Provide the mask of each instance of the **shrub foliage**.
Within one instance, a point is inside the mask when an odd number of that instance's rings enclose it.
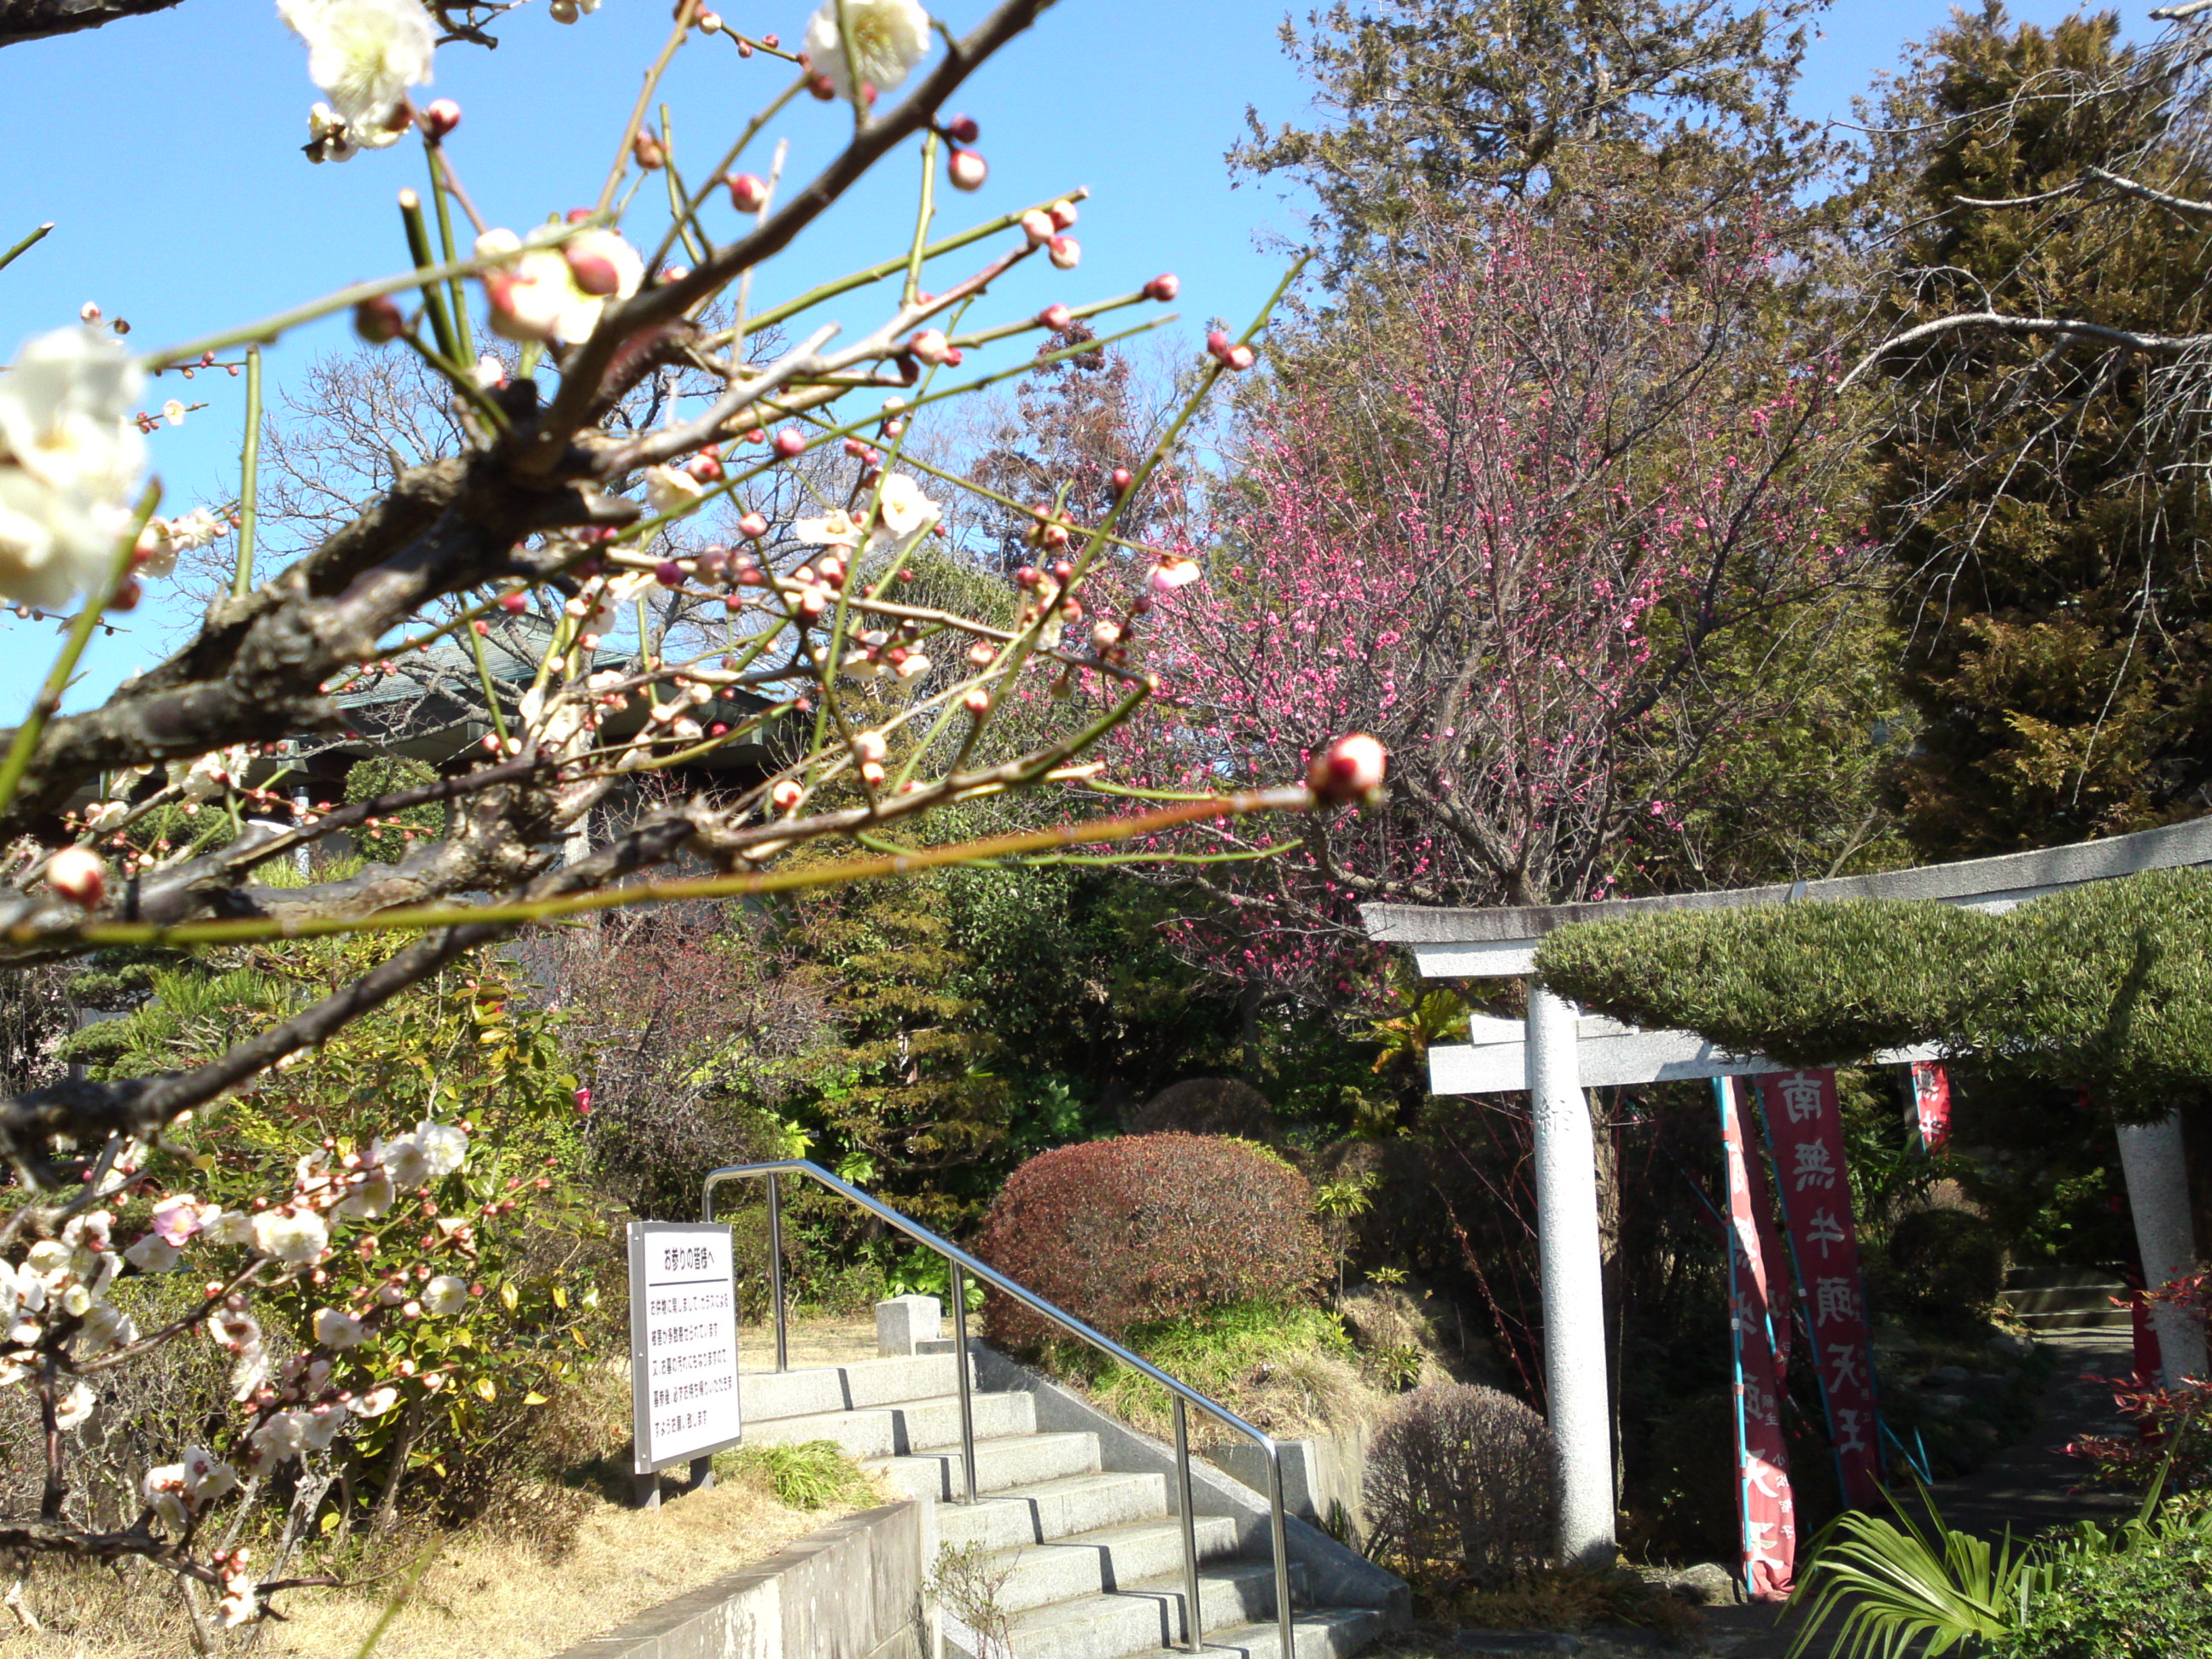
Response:
[[[1296,1170],[1247,1141],[1164,1133],[1079,1144],[1043,1152],[1015,1170],[987,1214],[977,1249],[984,1260],[1054,1304],[1118,1338],[1136,1325],[1245,1303],[1291,1304],[1303,1300],[1327,1271],[1328,1257],[1311,1211],[1310,1184]],[[1056,1333],[1048,1322],[995,1294],[987,1303],[987,1326],[993,1340],[1032,1352]]]
[[[1368,1455],[1364,1490],[1373,1554],[1398,1564],[1414,1581],[1435,1586],[1453,1582],[1493,1584],[1541,1562],[1553,1539],[1559,1503],[1553,1437],[1542,1418],[1531,1408],[1496,1389],[1458,1383],[1426,1386],[1405,1395],[1377,1431]]]

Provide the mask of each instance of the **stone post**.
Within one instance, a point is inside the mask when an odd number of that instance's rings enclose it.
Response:
[[[1559,1555],[1567,1561],[1610,1565],[1615,1555],[1614,1508],[1601,1260],[1592,1123],[1578,1074],[1576,1011],[1558,997],[1532,982],[1528,986],[1526,1054],[1534,1134],[1534,1162],[1550,1425],[1557,1443],[1561,1477]]]
[[[2181,1118],[2178,1111],[2156,1123],[2118,1126],[2122,1163],[2146,1286],[2156,1287],[2191,1269],[2196,1255]],[[2164,1383],[2173,1388],[2185,1376],[2205,1376],[2208,1369],[2204,1324],[2180,1309],[2154,1309],[2153,1322],[2160,1340]]]

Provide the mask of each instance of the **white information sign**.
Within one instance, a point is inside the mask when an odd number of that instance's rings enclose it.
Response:
[[[736,1443],[741,1437],[731,1231],[726,1224],[632,1222],[629,1227],[635,1472],[642,1474],[708,1454]]]

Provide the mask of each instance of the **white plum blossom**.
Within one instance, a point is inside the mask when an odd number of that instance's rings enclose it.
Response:
[[[389,1386],[380,1386],[364,1392],[351,1401],[350,1409],[355,1415],[365,1418],[375,1418],[382,1415],[392,1409],[398,1401],[398,1390]]]
[[[246,1310],[222,1308],[216,1310],[210,1318],[207,1328],[210,1339],[224,1348],[239,1352],[258,1347],[262,1341],[262,1332],[257,1320]]]
[[[424,1285],[421,1299],[424,1309],[433,1316],[446,1316],[462,1312],[470,1301],[467,1283],[458,1276],[440,1273]]]
[[[179,1264],[181,1254],[178,1248],[157,1233],[149,1232],[123,1252],[124,1257],[143,1273],[161,1274],[173,1271]]]
[[[569,240],[569,252],[558,246],[527,245],[510,229],[495,228],[479,234],[473,247],[477,256],[501,260],[480,276],[490,305],[490,325],[495,334],[520,342],[580,342],[595,328],[608,301],[634,295],[643,280],[643,259],[617,233],[603,229],[587,230]],[[591,280],[589,290],[580,281],[580,275]]]
[[[256,1457],[270,1462],[281,1462],[298,1453],[305,1444],[305,1425],[301,1414],[287,1410],[274,1414],[254,1431],[251,1441]]]
[[[414,1137],[428,1159],[433,1180],[457,1173],[465,1164],[468,1146],[468,1135],[459,1128],[424,1120],[418,1126]]]
[[[686,511],[699,501],[704,492],[703,485],[687,472],[663,465],[647,468],[644,477],[647,502],[654,514],[662,515]]]
[[[252,1214],[241,1211],[219,1211],[213,1216],[204,1219],[201,1231],[204,1237],[210,1243],[225,1246],[241,1246],[252,1244],[254,1237]]]
[[[349,1414],[347,1404],[330,1401],[298,1412],[305,1446],[313,1449],[325,1449],[343,1426]]]
[[[832,508],[821,517],[797,520],[791,525],[791,536],[803,544],[851,548],[859,545],[860,528],[843,508]]]
[[[221,795],[227,788],[242,783],[250,758],[243,744],[212,751],[186,762],[171,761],[167,763],[167,776],[169,786],[178,788],[187,801],[205,801]]]
[[[308,76],[331,99],[331,114],[344,125],[347,142],[380,149],[395,143],[406,126],[402,112],[409,88],[430,82],[438,26],[418,0],[278,0],[279,15],[309,47]]]
[[[181,1532],[189,1518],[185,1500],[185,1466],[179,1463],[149,1468],[142,1488],[145,1501],[158,1518],[170,1529]]]
[[[327,1226],[321,1217],[310,1210],[298,1210],[289,1207],[264,1212],[254,1218],[252,1224],[253,1247],[261,1254],[289,1266],[305,1266],[322,1256],[329,1243]]]
[[[895,473],[886,477],[881,487],[876,525],[870,533],[868,546],[871,552],[886,541],[902,540],[937,521],[941,509],[926,495],[915,478],[907,474]]]
[[[173,519],[151,518],[141,532],[137,547],[137,569],[143,574],[160,578],[172,574],[179,553],[204,547],[228,534],[229,526],[203,505]]]
[[[85,1314],[76,1351],[79,1357],[88,1358],[136,1341],[139,1334],[134,1320],[108,1302],[100,1302],[93,1305]]]
[[[357,153],[360,146],[356,143],[348,123],[326,104],[319,101],[312,106],[308,121],[310,141],[303,149],[310,161],[319,164],[326,161],[346,161]]]
[[[388,1212],[396,1198],[395,1184],[390,1172],[380,1165],[374,1165],[355,1176],[353,1190],[332,1208],[335,1214],[360,1218],[377,1218]]]
[[[85,1420],[96,1403],[96,1398],[88,1386],[80,1382],[56,1403],[55,1421],[58,1427],[65,1431],[75,1427]]]
[[[199,1447],[187,1448],[181,1466],[184,1491],[187,1502],[198,1507],[236,1488],[238,1482],[237,1474],[232,1465]]]
[[[885,92],[898,87],[927,53],[930,46],[930,15],[913,0],[825,0],[807,24],[802,47],[815,74],[827,76],[838,98],[851,99],[856,83]],[[842,14],[843,36],[840,34],[840,10]]]
[[[361,1321],[337,1310],[325,1307],[313,1315],[313,1326],[315,1340],[325,1346],[335,1349],[345,1349],[358,1346],[364,1340],[366,1330]]]
[[[144,463],[144,439],[130,417],[144,379],[134,359],[114,339],[88,328],[71,326],[28,341],[0,382],[0,596],[34,605],[59,605],[103,580],[131,522],[131,500]]]

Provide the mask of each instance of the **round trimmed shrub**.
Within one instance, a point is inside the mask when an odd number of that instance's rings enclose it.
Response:
[[[1368,1453],[1363,1492],[1370,1528],[1370,1553],[1395,1563],[1416,1583],[1493,1584],[1543,1561],[1553,1545],[1559,1506],[1556,1455],[1552,1432],[1538,1413],[1504,1393],[1474,1384],[1424,1386],[1402,1397],[1377,1430]]]
[[[1139,1325],[1243,1303],[1295,1303],[1305,1297],[1328,1271],[1328,1255],[1311,1212],[1311,1190],[1302,1175],[1258,1147],[1225,1138],[1162,1133],[1073,1145],[1042,1152],[1016,1169],[991,1205],[975,1249],[985,1261],[1041,1297],[1118,1339]],[[1032,1352],[1060,1334],[1051,1322],[995,1292],[986,1305],[990,1339],[1011,1348]]]
[[[2002,1243],[1992,1222],[1971,1212],[1954,1208],[1933,1208],[1904,1216],[1891,1231],[1886,1255],[1898,1290],[1915,1311],[1927,1316],[1955,1320],[1973,1317],[1996,1301],[2004,1284],[2006,1263]]]

